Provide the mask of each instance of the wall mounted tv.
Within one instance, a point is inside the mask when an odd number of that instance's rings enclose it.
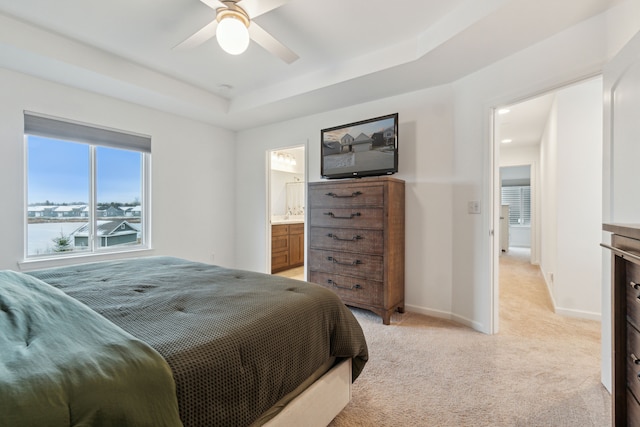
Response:
[[[387,115],[338,126],[321,130],[321,174],[324,179],[371,176],[392,174],[398,172],[398,113]]]

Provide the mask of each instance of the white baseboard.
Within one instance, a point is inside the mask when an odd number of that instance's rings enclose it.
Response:
[[[583,310],[569,309],[561,307],[558,307],[553,294],[551,285],[547,279],[547,274],[540,268],[547,290],[548,295],[551,300],[552,306],[556,314],[568,317],[584,319],[590,320],[601,321],[601,313],[584,311]]]
[[[555,309],[555,313],[563,316],[575,318],[586,319],[590,320],[601,321],[601,314],[599,313],[570,309],[561,308],[554,305]]]
[[[477,331],[484,333],[488,333],[485,329],[482,324],[471,320],[464,317],[452,314],[452,313],[443,311],[430,309],[418,306],[410,305],[405,305],[405,309],[408,311],[442,319],[451,320],[455,322],[471,328]]]
[[[408,311],[434,317],[450,320],[452,320],[452,316],[451,313],[443,311],[430,309],[418,306],[412,305],[405,305],[406,312]]]

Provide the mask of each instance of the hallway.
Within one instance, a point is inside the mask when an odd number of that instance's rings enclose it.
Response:
[[[529,249],[519,248],[510,248],[508,253],[500,254],[500,308],[499,333],[532,338],[545,336],[549,339],[558,339],[564,335],[572,339],[600,344],[600,322],[596,321],[562,316],[555,313],[552,301],[542,275],[538,266],[530,264],[530,254]]]

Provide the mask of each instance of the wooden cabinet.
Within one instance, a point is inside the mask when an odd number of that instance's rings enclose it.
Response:
[[[272,225],[271,262],[271,272],[273,273],[284,270],[289,268],[290,263],[289,244],[289,225]]]
[[[384,324],[389,324],[391,315],[396,310],[404,312],[405,189],[403,180],[388,177],[367,178],[309,183],[309,221],[308,280],[334,290],[347,305],[368,309],[381,316]]]
[[[611,245],[602,245],[612,250],[612,341],[612,414],[614,426],[640,426],[640,282],[640,228],[636,226],[629,226],[610,224],[604,224],[603,229],[612,232]]]
[[[282,224],[272,225],[271,264],[271,272],[274,273],[288,269],[304,265],[304,223],[297,223],[295,224]]]
[[[300,266],[304,265],[304,224],[300,223],[301,224],[294,224],[290,225],[289,230],[290,261],[290,266],[291,268]]]

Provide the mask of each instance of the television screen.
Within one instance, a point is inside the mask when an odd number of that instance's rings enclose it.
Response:
[[[321,174],[323,178],[342,178],[392,174],[398,172],[398,113],[383,116],[321,130]]]

